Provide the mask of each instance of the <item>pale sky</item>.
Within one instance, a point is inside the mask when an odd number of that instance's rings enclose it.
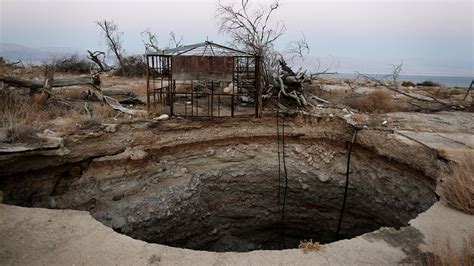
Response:
[[[440,0],[436,1],[424,0],[380,0],[376,1],[358,0],[349,1],[331,0],[281,0],[282,7],[275,13],[275,18],[285,22],[287,29],[285,34],[278,42],[277,48],[285,48],[288,42],[300,38],[303,31],[311,48],[311,58],[320,58],[323,63],[334,62],[333,67],[335,71],[344,72],[356,71],[378,73],[386,73],[392,65],[403,61],[405,74],[436,74],[474,76],[474,5],[472,0]],[[215,15],[216,1],[212,0],[136,1],[129,0],[113,1],[90,1],[0,0],[1,21],[0,43],[13,43],[35,48],[44,47],[69,47],[81,49],[105,49],[97,27],[93,22],[102,19],[110,19],[116,22],[123,33],[124,47],[130,53],[143,53],[140,33],[148,27],[159,36],[160,44],[167,45],[168,33],[173,30],[177,35],[182,35],[186,44],[201,42],[207,38],[214,41],[225,44],[229,38],[218,33]],[[253,1],[262,4],[269,1]]]

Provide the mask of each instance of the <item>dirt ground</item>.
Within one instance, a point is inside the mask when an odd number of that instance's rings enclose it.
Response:
[[[91,102],[89,108],[95,114],[89,117],[85,111],[84,88],[57,89],[57,94],[72,103],[74,107],[54,107],[50,105],[24,110],[4,110],[0,132],[0,189],[5,204],[75,210],[54,210],[39,208],[29,208],[0,204],[0,264],[115,264],[210,265],[268,265],[281,264],[304,265],[311,264],[326,265],[414,263],[420,259],[412,246],[430,253],[433,242],[448,241],[456,251],[461,249],[466,236],[474,234],[474,216],[456,211],[439,202],[426,209],[401,230],[390,227],[356,237],[323,245],[321,250],[305,253],[296,249],[277,251],[253,251],[248,253],[195,251],[148,243],[115,232],[111,227],[123,226],[123,221],[114,217],[108,222],[101,211],[124,199],[143,205],[138,199],[144,195],[159,194],[182,184],[192,183],[191,174],[206,166],[205,159],[209,158],[221,164],[221,172],[229,171],[240,177],[235,162],[246,161],[255,164],[245,153],[258,153],[258,145],[266,145],[259,155],[265,163],[274,152],[273,145],[276,140],[276,116],[271,104],[259,118],[240,114],[235,118],[187,119],[176,117],[164,120],[126,115],[109,109],[101,103]],[[444,163],[457,160],[460,154],[474,151],[474,113],[466,111],[448,111],[432,113],[410,112],[402,108],[396,112],[379,112],[369,113],[344,105],[353,92],[337,81],[330,87],[331,93],[319,91],[317,95],[327,97],[333,104],[316,104],[310,109],[290,114],[286,121],[286,134],[292,155],[303,154],[305,159],[290,161],[293,165],[306,161],[310,168],[304,168],[301,176],[316,170],[338,172],[329,163],[343,160],[345,144],[352,139],[354,128],[362,129],[357,136],[357,147],[371,153],[369,157],[356,157],[355,162],[366,163],[367,167],[354,168],[354,174],[384,181],[390,177],[367,174],[371,161],[382,159],[394,164],[380,164],[379,174],[403,168],[409,169],[393,181],[399,190],[408,190],[401,178],[416,178],[435,187]],[[102,86],[122,88],[143,97],[146,88],[144,79],[104,76]],[[12,139],[11,126],[20,121],[29,121],[21,124],[23,129],[30,125],[37,127],[33,138],[24,136],[21,130],[16,130],[17,138]],[[342,169],[336,177],[319,176],[315,182],[341,185],[344,176]],[[184,156],[191,157],[196,165],[184,168],[175,162]],[[22,71],[14,74],[32,79],[41,75],[36,71]],[[307,151],[306,147],[318,148],[316,161]],[[375,88],[369,84],[356,93],[368,93]],[[127,192],[123,195],[113,194],[110,187]],[[145,110],[144,105],[134,104],[126,107]],[[141,208],[138,217],[147,216],[146,208]],[[302,188],[309,179],[301,178],[298,183]],[[142,180],[151,180],[147,185],[150,190],[144,189]],[[423,197],[423,187],[414,189]],[[75,189],[81,192],[74,195],[66,193]],[[385,202],[397,203],[389,195]],[[267,163],[261,167],[271,169],[273,164]],[[448,94],[458,100],[460,93]],[[426,93],[419,88],[411,88],[421,94]],[[128,178],[129,184],[122,183],[122,177]],[[147,176],[142,173],[148,168],[151,174]],[[338,154],[327,147],[341,150]],[[97,217],[103,218],[103,223],[96,221]],[[395,97],[389,101],[401,101]]]

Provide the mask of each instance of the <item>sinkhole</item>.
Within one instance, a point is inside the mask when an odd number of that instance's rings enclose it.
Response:
[[[347,156],[346,142],[322,139],[302,141],[289,140],[286,146],[286,163],[288,178],[284,219],[282,221],[282,209],[285,186],[285,175],[278,176],[277,148],[273,139],[248,141],[223,145],[205,145],[189,147],[173,152],[154,154],[150,153],[143,159],[116,163],[113,158],[94,161],[86,166],[77,164],[58,167],[39,184],[35,180],[39,174],[32,173],[16,179],[16,186],[8,186],[6,181],[2,184],[5,195],[5,203],[33,206],[87,210],[99,221],[118,232],[143,241],[190,249],[222,252],[231,251],[271,250],[297,247],[300,241],[309,239],[323,243],[355,237],[382,227],[402,227],[435,202],[435,181],[422,172],[404,164],[386,158],[360,145],[355,145],[352,154],[349,188],[339,238],[336,234],[344,193]]]

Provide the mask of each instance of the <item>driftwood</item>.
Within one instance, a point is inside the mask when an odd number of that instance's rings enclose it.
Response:
[[[87,76],[82,76],[70,78],[56,79],[51,82],[50,87],[64,87],[78,85],[87,85],[96,86],[96,87],[100,85],[100,79],[97,75]],[[16,77],[12,76],[1,76],[0,81],[1,81],[10,86],[16,87],[20,87],[29,88],[33,90],[43,89],[46,81],[29,80]]]
[[[293,101],[300,107],[304,107],[310,105],[307,100],[303,90],[305,84],[310,82],[310,80],[306,73],[301,71],[295,72],[288,66],[284,60],[280,60],[280,71],[277,77],[275,77],[278,90],[278,97],[280,98],[283,96]]]
[[[53,95],[52,90],[53,87],[64,87],[78,85],[88,85],[93,87],[92,93],[101,101],[105,102],[112,108],[121,112],[132,115],[141,115],[144,113],[139,110],[132,110],[124,107],[115,99],[109,96],[105,96],[100,87],[100,78],[98,74],[95,75],[74,77],[74,78],[53,79],[52,75],[50,75],[43,81],[33,81],[11,76],[4,76],[0,77],[0,81],[1,81],[10,86],[30,88],[33,94],[37,92],[41,92],[41,96],[46,100],[51,97],[58,98],[62,101],[64,101],[57,96]],[[130,101],[130,97],[137,101],[140,101],[133,95],[126,99],[126,100]],[[87,105],[83,106],[90,115]]]
[[[469,93],[471,90],[474,84],[474,80],[473,80],[470,85],[463,99],[463,100],[467,100],[466,99],[469,94]]]
[[[393,70],[392,74],[380,79],[366,75],[358,73],[358,76],[371,81],[380,86],[385,88],[391,91],[405,96],[411,100],[408,103],[419,108],[423,110],[434,111],[432,112],[438,111],[454,109],[465,109],[465,107],[461,104],[445,100],[438,99],[433,96],[426,96],[402,91],[399,87],[398,77],[399,77],[402,67],[402,65],[397,65]]]
[[[105,55],[105,53],[101,51],[96,51],[92,52],[89,50],[87,50],[88,54],[89,54],[88,58],[96,64],[99,68],[101,72],[106,72],[112,69],[111,68],[111,67],[107,65],[104,61]],[[98,57],[102,56],[102,60]]]

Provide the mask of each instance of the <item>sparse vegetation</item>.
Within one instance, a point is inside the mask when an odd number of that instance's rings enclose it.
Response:
[[[441,192],[442,198],[446,201],[448,205],[459,210],[469,214],[474,214],[474,180],[473,176],[474,170],[474,153],[465,153],[461,155],[461,159],[455,164],[451,164],[448,170],[444,174],[442,178]]]
[[[116,70],[116,74],[121,75],[132,77],[133,76],[145,76],[146,74],[146,64],[143,57],[141,56],[127,56],[122,59],[122,63],[123,65],[117,69]]]
[[[298,247],[300,249],[305,253],[306,253],[310,251],[318,251],[322,248],[321,247],[319,242],[313,242],[312,238],[311,240],[307,241],[307,240],[300,241],[300,243]]]
[[[418,86],[433,87],[437,87],[441,86],[441,85],[437,83],[430,80],[426,80],[428,81],[424,81],[420,83],[415,84]]]
[[[42,128],[43,123],[46,119],[47,115],[41,107],[31,100],[21,100],[10,101],[4,100],[0,111],[0,127],[6,130],[7,142],[13,142],[22,141],[29,142],[38,139],[36,135]]]
[[[368,113],[384,113],[396,111],[398,108],[390,92],[385,91],[380,89],[378,89],[371,92],[352,101],[353,106],[352,107]]]
[[[69,56],[65,56],[61,58],[56,58],[52,59],[51,66],[55,72],[67,73],[80,74],[89,74],[91,70],[95,67],[90,61],[80,58],[78,54],[74,54]]]
[[[410,81],[404,81],[400,84],[404,87],[415,87],[416,85],[416,84]]]
[[[474,235],[469,235],[464,241],[462,249],[460,252],[456,252],[451,246],[450,241],[439,241],[431,244],[432,248],[432,252],[427,255],[424,255],[422,260],[426,265],[431,266],[470,266],[474,265]]]

